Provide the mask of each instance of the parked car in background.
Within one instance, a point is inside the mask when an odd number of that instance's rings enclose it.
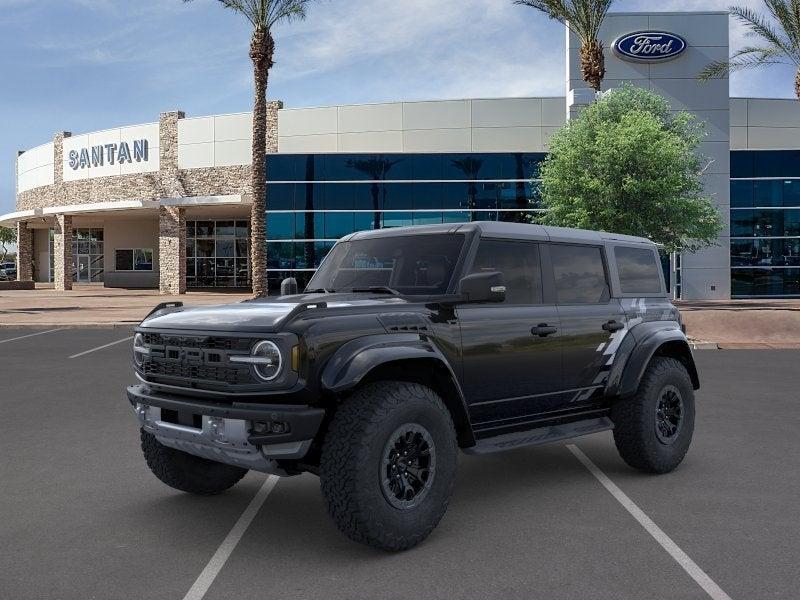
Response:
[[[8,281],[9,280],[15,280],[17,275],[17,270],[16,263],[12,262],[2,262],[0,265],[0,280]]]

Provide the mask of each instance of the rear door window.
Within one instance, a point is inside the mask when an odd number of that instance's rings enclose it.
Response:
[[[656,259],[656,254],[652,249],[617,246],[614,250],[620,282],[621,291],[626,294],[662,294],[661,279],[659,273],[659,265]]]
[[[503,241],[498,240],[484,239],[480,243],[472,269],[473,273],[498,271],[502,273],[507,291],[505,304],[529,305],[542,303],[542,276],[539,255],[538,244],[529,242]]]
[[[557,302],[561,304],[593,304],[607,302],[610,298],[610,292],[601,247],[561,244],[554,244],[549,247],[554,276]]]

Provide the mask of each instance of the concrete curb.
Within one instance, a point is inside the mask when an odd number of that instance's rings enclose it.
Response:
[[[719,350],[720,348],[719,344],[712,342],[707,342],[691,341],[690,339],[689,343],[693,350]]]

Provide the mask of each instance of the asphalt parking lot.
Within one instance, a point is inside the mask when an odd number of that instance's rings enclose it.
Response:
[[[264,482],[265,475],[251,473],[229,493],[211,498],[192,497],[167,488],[150,474],[141,456],[136,423],[123,391],[131,380],[129,329],[102,329],[49,331],[1,329],[0,334],[0,449],[0,599],[183,599],[201,575]],[[442,523],[426,543],[407,553],[391,555],[353,544],[340,535],[325,513],[316,477],[309,475],[279,480],[218,572],[213,572],[204,598],[448,599],[725,598],[703,589],[563,443],[480,457],[462,457],[454,498]],[[573,442],[723,593],[734,599],[797,598],[800,590],[800,435],[800,351],[697,351],[703,388],[698,394],[696,439],[684,464],[672,474],[655,478],[632,471],[618,458],[609,432]]]

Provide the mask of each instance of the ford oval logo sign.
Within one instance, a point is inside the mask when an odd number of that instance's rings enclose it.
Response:
[[[626,60],[641,62],[655,62],[671,60],[679,56],[686,50],[687,44],[683,38],[675,34],[655,31],[629,33],[619,38],[613,44],[614,53]]]

